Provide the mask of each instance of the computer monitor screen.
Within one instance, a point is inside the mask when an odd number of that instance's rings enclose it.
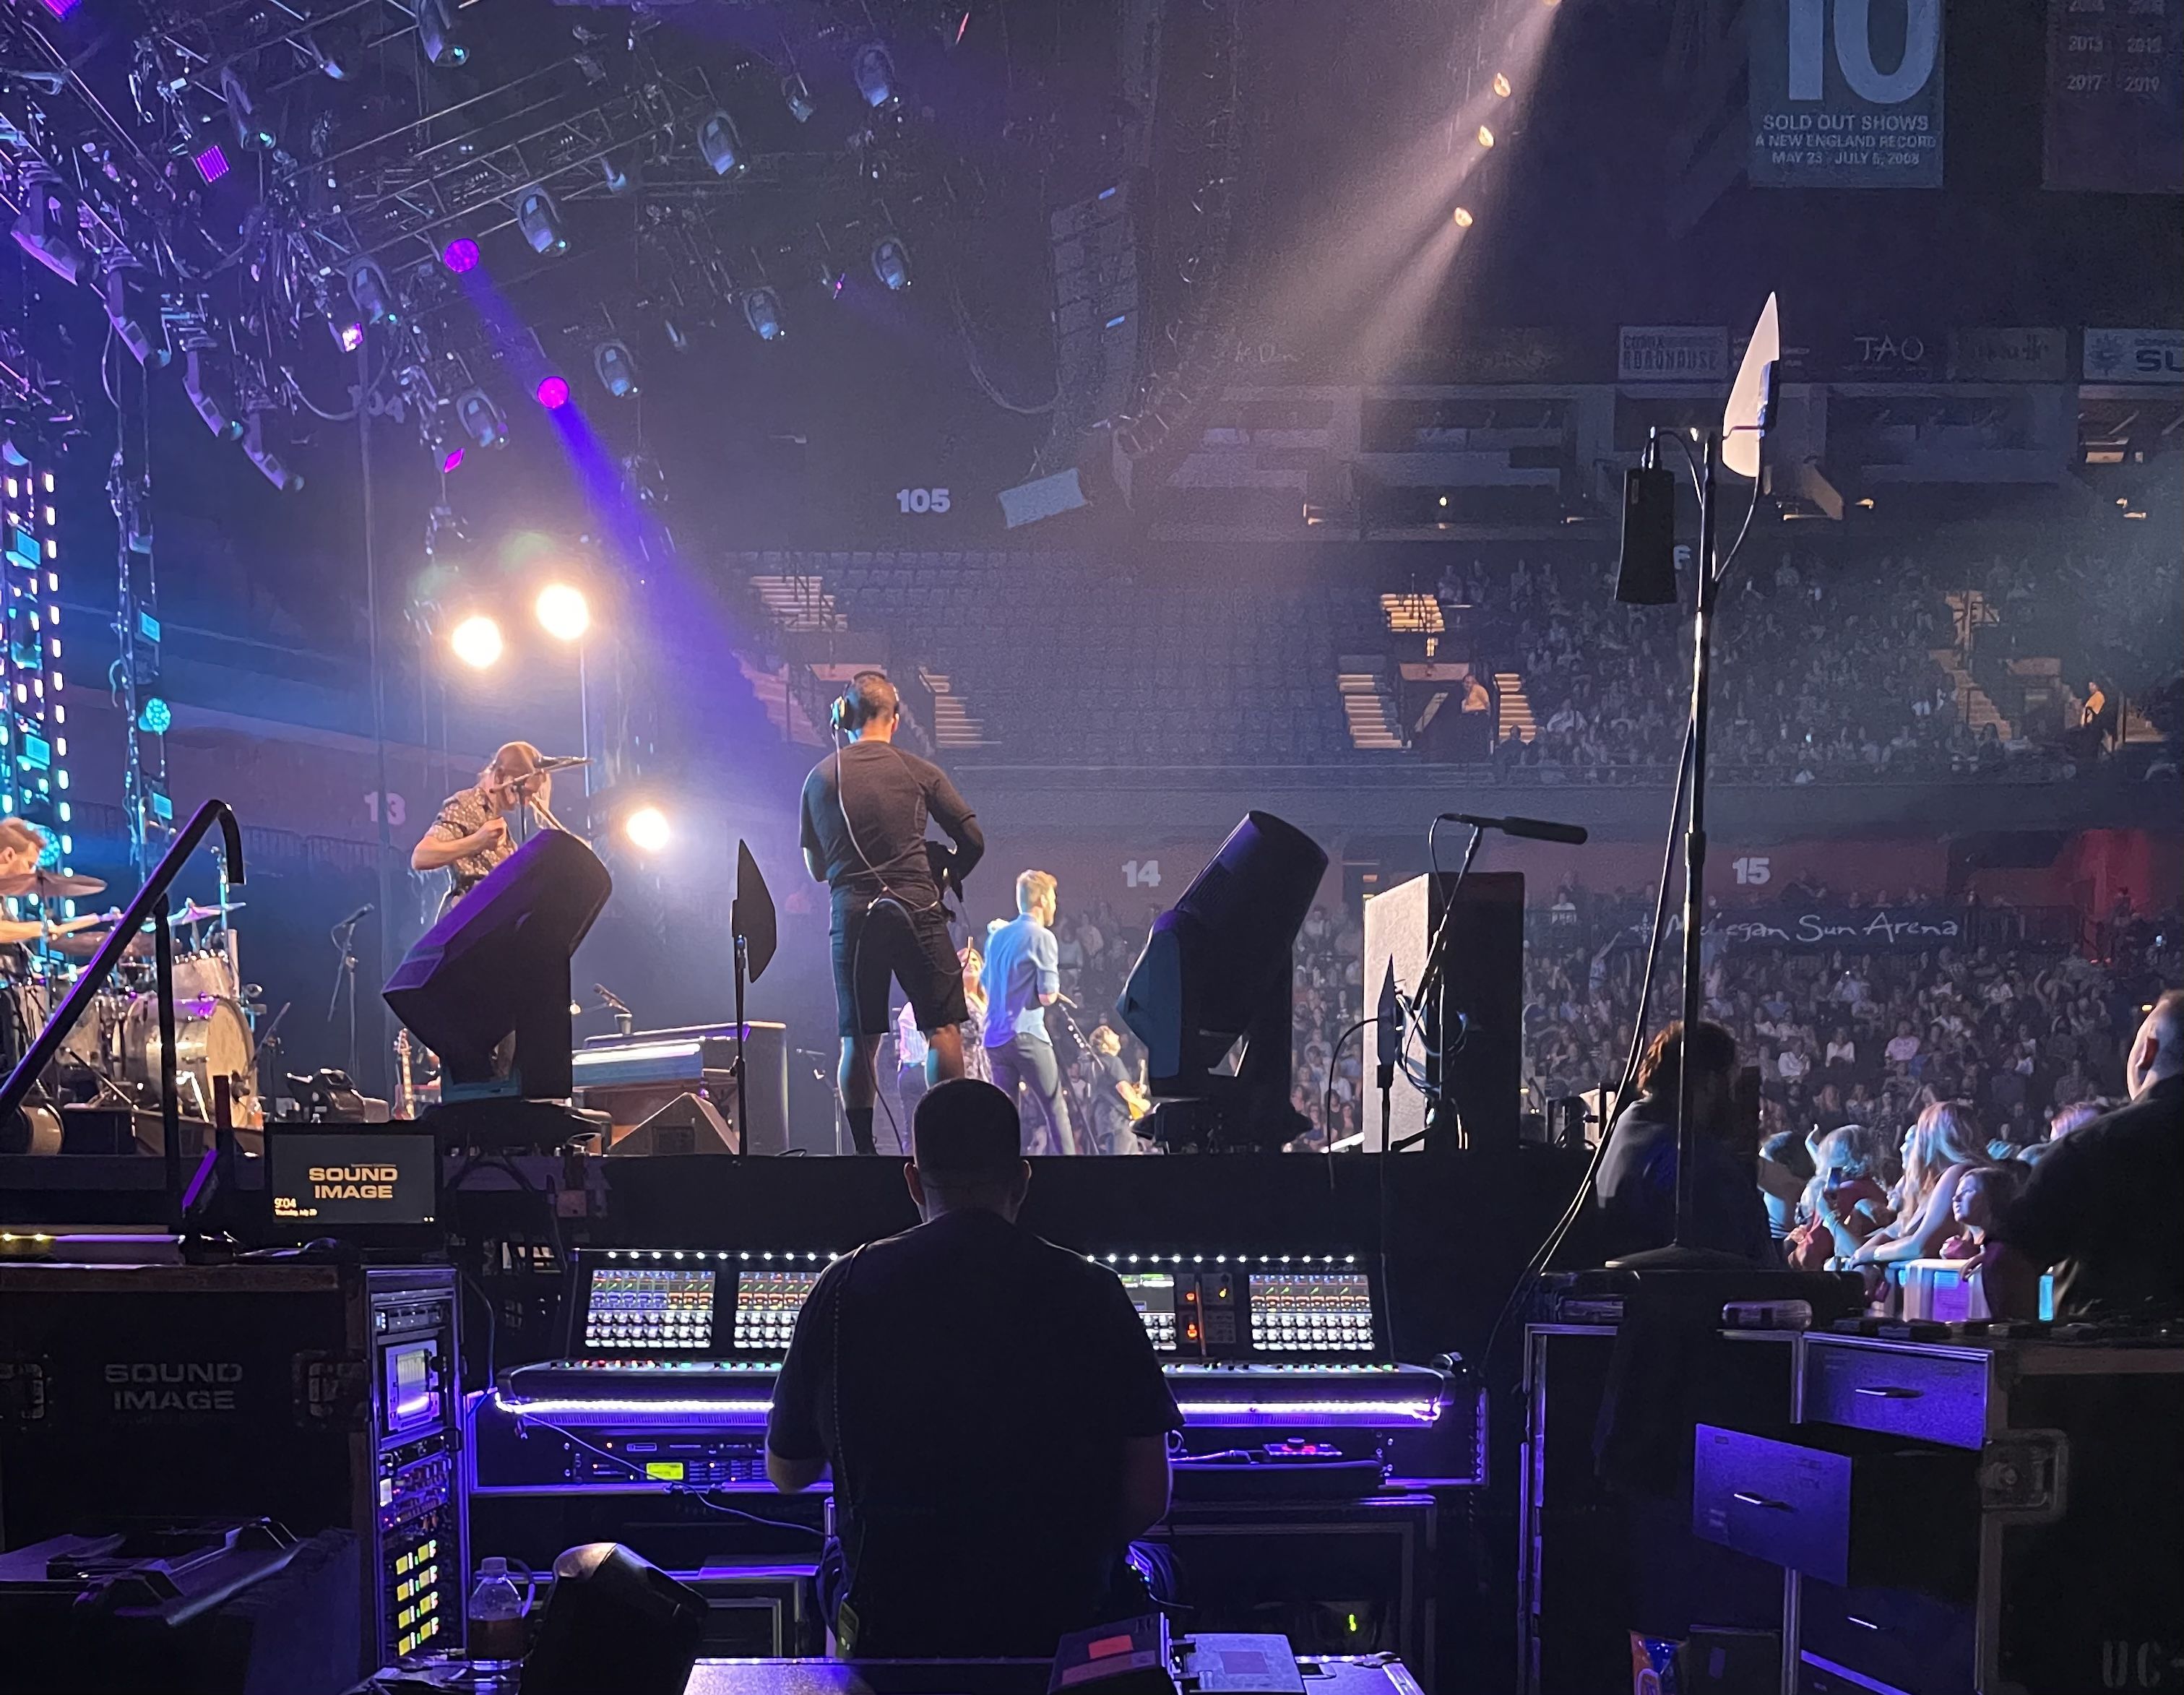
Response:
[[[414,1230],[435,1224],[438,1209],[439,1152],[432,1133],[373,1126],[337,1129],[276,1127],[265,1136],[265,1176],[275,1233],[287,1237],[363,1235],[379,1229]]]
[[[705,1352],[711,1348],[716,1274],[713,1269],[601,1265],[593,1268],[584,1315],[584,1346],[587,1352],[616,1352],[645,1354]]]

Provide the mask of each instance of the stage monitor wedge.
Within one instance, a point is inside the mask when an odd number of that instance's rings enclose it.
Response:
[[[1326,852],[1296,828],[1271,814],[1254,810],[1246,816],[1169,911],[1160,915],[1117,1004],[1118,1014],[1149,1051],[1149,1084],[1156,1103],[1150,1120],[1152,1138],[1171,1149],[1278,1148],[1310,1128],[1290,1104],[1294,942],[1329,865]],[[1234,1073],[1222,1068],[1241,1043]]]
[[[612,890],[608,871],[582,840],[565,831],[543,830],[498,866],[414,945],[387,982],[383,996],[402,1023],[439,1057],[443,1068],[443,1099],[448,1101],[504,1099],[560,1101],[572,1095],[570,961]],[[513,1034],[513,1060],[504,1073],[496,1061],[496,1048]]]

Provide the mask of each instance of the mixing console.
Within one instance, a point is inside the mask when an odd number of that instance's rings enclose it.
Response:
[[[802,1305],[833,1254],[621,1249],[579,1252],[567,1358],[505,1370],[480,1409],[475,1482],[484,1491],[763,1486],[760,1441],[775,1380]],[[1288,1438],[1334,1439],[1385,1452],[1417,1439],[1454,1436],[1461,1469],[1437,1462],[1432,1475],[1471,1475],[1472,1433],[1448,1431],[1446,1413],[1468,1399],[1451,1370],[1396,1362],[1385,1345],[1379,1293],[1370,1269],[1351,1256],[1195,1253],[1089,1255],[1113,1269],[1136,1307],[1188,1425],[1184,1440],[1195,1448],[1231,1443],[1240,1430]]]

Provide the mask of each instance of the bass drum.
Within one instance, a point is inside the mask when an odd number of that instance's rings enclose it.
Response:
[[[201,999],[177,1003],[176,1009],[176,1067],[181,1108],[209,1119],[214,1115],[215,1079],[228,1079],[233,1121],[238,1124],[256,1123],[255,1048],[248,1020],[238,1004],[226,999]],[[160,1034],[158,996],[146,994],[131,1003],[120,1036],[124,1075],[148,1090],[150,1103],[156,1105],[161,1071]]]

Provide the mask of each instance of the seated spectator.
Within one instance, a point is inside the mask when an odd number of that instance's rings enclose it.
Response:
[[[1799,1269],[1822,1269],[1834,1259],[1848,1260],[1868,1238],[1892,1218],[1880,1150],[1864,1126],[1848,1125],[1818,1138],[1815,1153],[1816,1173],[1802,1205],[1802,1220],[1789,1236],[1786,1251],[1789,1263]]]
[[[1941,1245],[1940,1257],[1966,1261],[1977,1257],[1996,1218],[2014,1202],[2031,1174],[2029,1166],[2007,1161],[1968,1169],[1958,1182],[1952,1209],[1956,1231]]]
[[[1965,1169],[1986,1162],[1985,1140],[1968,1106],[1961,1101],[1937,1101],[1925,1108],[1903,1142],[1903,1174],[1892,1201],[1896,1218],[1862,1244],[1852,1258],[1860,1263],[1885,1263],[1931,1257],[1948,1232],[1956,1188]]]
[[[2058,1267],[2054,1309],[2058,1320],[2110,1317],[2142,1320],[2184,1317],[2184,1229],[2179,1227],[2177,1198],[2184,1193],[2184,990],[2170,990],[2157,1001],[2134,1039],[2126,1069],[2131,1104],[2068,1131],[2034,1168],[2021,1196],[1997,1221],[1980,1260],[1990,1308],[1997,1318],[2030,1318],[2038,1313],[2038,1278],[2044,1268]]]
[[[1602,1257],[1611,1259],[1668,1245],[1677,1240],[1678,1114],[1684,1044],[1681,1023],[1671,1023],[1646,1047],[1636,1077],[1640,1096],[1617,1120],[1602,1158],[1595,1193]],[[1759,1265],[1773,1261],[1765,1210],[1753,1184],[1748,1151],[1741,1164],[1732,1150],[1736,1045],[1726,1029],[1702,1022],[1691,1044],[1695,1073],[1692,1207],[1682,1245],[1731,1252]]]
[[[1901,1070],[1908,1068],[1920,1052],[1920,1042],[1909,1019],[1902,1019],[1897,1022],[1896,1034],[1886,1044],[1884,1052],[1889,1064]]]
[[[1758,1179],[1768,1213],[1770,1235],[1779,1240],[1786,1235],[1797,1221],[1799,1200],[1815,1174],[1814,1151],[1808,1140],[1786,1129],[1778,1129],[1762,1140]],[[1763,1129],[1770,1117],[1780,1115],[1779,1102],[1763,1101],[1762,1115]]]

